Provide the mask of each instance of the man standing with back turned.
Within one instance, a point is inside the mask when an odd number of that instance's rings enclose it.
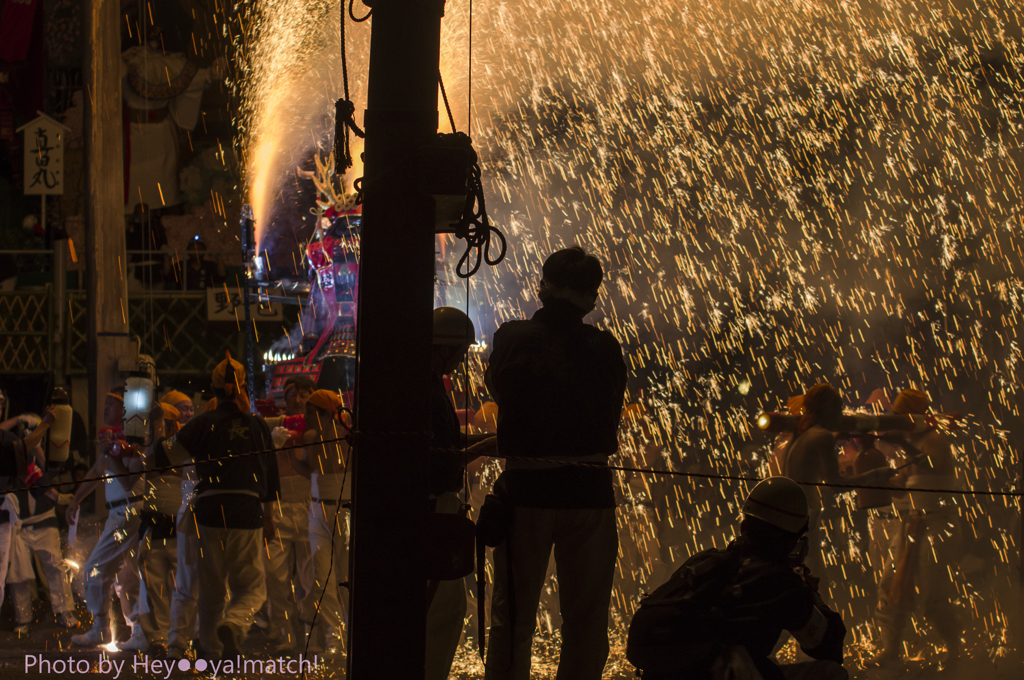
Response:
[[[270,430],[262,419],[249,413],[243,366],[229,356],[213,370],[212,382],[218,404],[217,408],[193,418],[177,435],[168,453],[171,464],[180,465],[190,458],[195,461],[198,480],[193,508],[200,553],[198,568],[198,610],[199,638],[206,658],[233,658],[252,622],[255,611],[267,597],[260,555],[266,542],[274,539],[273,506],[280,493],[277,459]]]
[[[536,624],[536,613],[552,547],[559,580],[559,601],[563,621],[558,680],[599,680],[609,653],[608,616],[617,550],[612,472],[603,466],[618,449],[617,435],[626,385],[626,369],[620,346],[612,334],[583,323],[583,317],[593,309],[604,273],[598,260],[576,247],[555,252],[546,260],[538,292],[543,307],[529,320],[504,323],[495,334],[486,382],[499,407],[497,438],[500,454],[508,459],[505,472],[496,484],[514,510],[505,541],[495,549],[495,584],[492,602],[492,622],[485,676],[487,680],[527,680],[530,674],[531,644]],[[593,464],[587,466],[520,460],[516,457],[565,460]]]

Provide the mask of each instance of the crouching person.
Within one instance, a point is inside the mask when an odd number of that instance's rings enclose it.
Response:
[[[810,575],[800,561],[791,557],[808,528],[808,510],[805,495],[796,483],[785,477],[774,477],[758,483],[744,503],[740,535],[723,550],[711,549],[694,555],[664,584],[643,601],[630,626],[626,657],[643,672],[644,680],[845,680],[848,676],[842,665],[845,628],[840,615],[830,609],[817,593],[817,579]],[[815,661],[779,666],[769,656],[782,631],[789,631]]]

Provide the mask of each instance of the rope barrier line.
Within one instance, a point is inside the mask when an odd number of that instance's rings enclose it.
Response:
[[[599,468],[657,476],[683,477],[715,480],[759,482],[767,477],[676,471],[597,463],[590,463],[561,459],[492,455],[484,454],[485,458],[526,461],[568,466]],[[1020,498],[1024,495],[1023,491],[1000,491],[972,489],[903,488],[894,486],[794,481],[803,486],[860,490],[907,491],[917,493],[944,493],[949,494]],[[84,479],[79,482],[67,482],[11,489],[0,494],[31,490],[41,490],[94,481],[98,482],[152,472],[163,472],[198,465],[194,462],[148,469],[135,473],[120,473]],[[321,440],[317,444],[345,442],[353,446],[359,438],[370,436],[399,436],[407,438],[428,438],[430,433],[407,431],[356,433],[347,436]],[[248,452],[202,461],[202,463],[212,463],[250,456],[304,448],[303,443],[279,448]],[[429,451],[437,452],[464,454],[464,450],[430,446]]]
[[[69,481],[44,485],[23,486],[0,492],[0,495],[21,491],[40,490],[62,487],[72,484],[78,485],[90,482],[100,482],[154,472],[165,472],[187,467],[193,467],[198,464],[194,459],[192,463],[186,462],[176,465],[172,465],[153,468],[147,468],[139,472],[118,473],[83,479],[77,482]],[[202,463],[210,463],[288,450],[304,448],[304,443],[272,449],[267,449],[230,455],[225,457],[200,461]],[[321,441],[320,443],[326,444],[343,441],[350,442],[351,438],[346,436]]]
[[[767,477],[722,474],[714,473],[698,473],[601,464],[557,459],[503,456],[482,456],[490,458],[499,458],[573,466],[599,468],[619,471],[640,473],[655,476],[670,476],[757,482],[762,481]],[[980,495],[1013,497],[1018,498],[1024,496],[1024,491],[1004,491],[919,488],[911,488],[877,485],[864,485],[818,482],[808,482],[792,480],[803,486],[838,488],[850,490],[871,490],[904,491],[919,493],[945,493],[963,495]]]

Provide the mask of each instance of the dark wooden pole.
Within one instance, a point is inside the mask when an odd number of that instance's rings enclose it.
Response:
[[[373,5],[365,144],[364,193],[357,334],[359,357],[357,370],[356,419],[359,436],[356,450],[352,534],[350,679],[357,680],[400,680],[424,677],[426,579],[423,564],[424,531],[427,509],[430,353],[434,262],[433,200],[426,192],[417,151],[434,140],[437,129],[437,90],[442,0],[377,0]]]
[[[85,55],[83,72],[85,176],[86,192],[86,244],[88,339],[88,373],[90,394],[89,423],[90,433],[94,434],[99,424],[104,397],[118,378],[118,358],[135,354],[128,340],[128,308],[124,211],[124,186],[120,40],[120,8],[118,0],[87,0],[83,2]]]

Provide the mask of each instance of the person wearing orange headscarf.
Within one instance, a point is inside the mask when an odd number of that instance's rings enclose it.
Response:
[[[335,584],[348,578],[348,538],[349,510],[343,506],[350,501],[353,475],[348,466],[350,447],[344,439],[350,425],[345,414],[342,397],[336,391],[320,389],[309,394],[305,402],[305,420],[307,429],[303,436],[304,460],[293,460],[294,467],[310,476],[310,497],[308,505],[308,546],[312,556],[312,596],[300,602],[299,617],[308,627],[316,618],[316,627],[311,636],[307,653],[322,652],[328,645],[329,628],[337,638],[343,635],[344,614],[347,598]],[[319,615],[315,612],[319,600]]]
[[[783,476],[783,472],[786,468],[789,450],[789,444],[793,437],[792,433],[786,432],[778,435],[773,445],[773,448],[768,460],[769,472],[770,476]],[[798,416],[803,415],[804,411],[803,406],[803,394],[791,397],[787,402],[787,413],[792,416]]]
[[[198,564],[198,614],[199,636],[204,652],[217,657],[234,657],[266,595],[261,555],[265,543],[274,539],[273,506],[280,494],[277,459],[270,429],[262,418],[249,412],[243,366],[229,356],[213,370],[212,385],[219,404],[215,410],[196,416],[180,430],[168,453],[171,464],[180,465],[190,458],[194,460],[197,480],[192,512],[198,531],[198,543],[202,557]]]
[[[143,452],[139,474],[145,478],[144,501],[141,510],[141,527],[139,533],[138,571],[142,584],[136,610],[139,624],[128,641],[117,643],[121,651],[148,651],[152,646],[163,647],[167,645],[170,607],[176,581],[177,563],[176,515],[182,503],[181,486],[182,468],[167,470],[170,465],[168,453],[177,432],[181,413],[173,406],[163,401],[151,408],[149,444]]]
[[[819,383],[810,388],[804,395],[802,401],[803,411],[795,434],[784,455],[784,466],[783,475],[803,485],[809,508],[810,526],[807,535],[808,546],[821,546],[819,521],[826,499],[830,499],[836,494],[813,484],[862,484],[875,485],[884,483],[896,473],[891,467],[880,468],[854,477],[843,477],[840,470],[835,437],[831,429],[843,410],[843,401],[838,391],[828,383]],[[824,573],[824,563],[820,550],[808,550],[806,563],[813,573]]]
[[[161,403],[171,406],[178,412],[177,425],[176,429],[185,424],[192,418],[195,412],[194,406],[192,400],[185,394],[176,390],[172,390],[161,397]]]
[[[935,429],[924,432],[904,435],[910,451],[901,473],[892,481],[909,491],[895,496],[891,509],[878,512],[871,525],[872,541],[880,545],[881,566],[878,581],[878,608],[876,614],[881,629],[883,649],[873,660],[876,665],[889,666],[898,662],[903,653],[903,638],[907,622],[916,609],[920,609],[946,644],[947,652],[942,664],[945,668],[956,663],[960,658],[962,628],[958,611],[954,604],[957,594],[948,569],[963,557],[963,539],[957,510],[948,494],[913,492],[915,488],[959,489],[961,485],[956,474],[956,462],[948,436]],[[928,413],[929,399],[923,391],[907,389],[899,393],[892,406],[893,413],[901,415],[923,415]]]
[[[301,620],[301,613],[308,612],[310,620],[320,591],[314,588],[314,574],[309,529],[311,487],[310,470],[304,459],[304,448],[293,448],[297,443],[290,432],[283,427],[283,417],[267,418],[278,449],[277,454],[281,490],[279,502],[275,503],[273,509],[277,538],[268,544],[264,553],[264,568],[267,592],[267,638],[274,643],[277,652],[303,651],[304,631],[294,628]],[[305,404],[312,391],[306,388],[313,382],[298,375],[299,380],[286,383],[287,416],[305,415]]]

